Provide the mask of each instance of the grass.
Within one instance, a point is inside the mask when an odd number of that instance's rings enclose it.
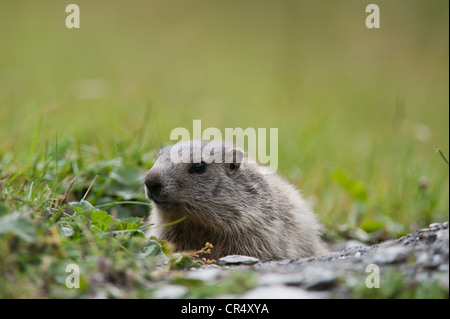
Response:
[[[401,272],[395,269],[386,268],[383,278],[383,283],[377,288],[368,289],[364,284],[359,284],[351,287],[353,298],[358,299],[449,299],[449,289],[440,284],[436,278],[432,279],[425,279],[419,282],[410,278],[406,278]],[[364,280],[360,280],[360,282],[364,282]]]
[[[400,236],[430,223],[448,220],[448,161],[449,142],[448,45],[448,1],[378,1],[382,16],[380,30],[369,30],[364,27],[364,8],[360,1],[321,2],[303,1],[229,1],[222,3],[207,1],[146,2],[132,1],[125,7],[118,1],[80,1],[81,26],[79,30],[66,30],[64,5],[54,1],[43,2],[27,1],[3,3],[0,12],[0,38],[3,44],[0,53],[0,217],[7,226],[0,226],[1,296],[85,296],[106,289],[89,277],[83,277],[83,289],[73,292],[47,282],[61,282],[63,265],[68,261],[80,262],[95,274],[106,266],[112,275],[108,283],[120,282],[130,296],[150,295],[142,283],[153,278],[126,260],[146,250],[148,243],[135,234],[96,236],[80,225],[83,245],[64,234],[62,221],[71,210],[69,202],[81,202],[93,180],[98,176],[85,200],[121,221],[134,224],[147,214],[148,208],[135,202],[145,202],[141,177],[151,167],[158,147],[168,142],[170,131],[177,127],[191,128],[193,119],[202,119],[202,128],[217,127],[223,132],[226,127],[279,128],[279,172],[297,186],[313,205],[325,229],[324,236],[330,240],[353,237],[370,243]],[[151,272],[154,259],[151,255],[144,268]]]

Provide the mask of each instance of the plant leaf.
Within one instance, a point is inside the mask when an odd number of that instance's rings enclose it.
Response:
[[[14,212],[4,216],[0,218],[0,234],[13,233],[17,235],[21,239],[27,242],[33,242],[35,239],[35,229],[31,220],[26,216],[18,212]]]

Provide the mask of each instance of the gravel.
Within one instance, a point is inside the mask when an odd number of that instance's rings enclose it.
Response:
[[[389,240],[373,246],[368,246],[362,243],[353,241],[344,245],[345,249],[322,256],[290,260],[272,261],[260,261],[254,257],[233,255],[219,259],[219,264],[204,265],[198,269],[192,269],[183,273],[186,278],[200,280],[209,284],[230,278],[230,272],[248,272],[257,279],[254,287],[241,295],[229,295],[217,297],[263,299],[286,299],[361,298],[366,298],[377,289],[369,288],[370,283],[376,284],[372,276],[378,275],[380,291],[385,287],[385,292],[374,296],[391,298],[404,297],[401,290],[394,294],[388,290],[392,284],[393,273],[405,283],[405,287],[415,287],[424,282],[436,282],[448,299],[449,275],[449,222],[431,224],[428,228],[422,229],[395,240]],[[179,297],[186,291],[179,287],[167,287],[157,291],[156,296],[170,298]],[[432,297],[425,292],[422,298]],[[364,287],[361,294],[361,288],[357,291],[355,287]],[[360,294],[354,293],[359,290]],[[374,270],[378,270],[377,275]]]

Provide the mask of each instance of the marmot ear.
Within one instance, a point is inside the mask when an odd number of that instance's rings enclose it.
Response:
[[[238,170],[240,166],[244,159],[244,154],[242,150],[238,149],[234,149],[228,151],[225,158],[226,160],[227,168],[229,169],[230,173],[233,173]]]

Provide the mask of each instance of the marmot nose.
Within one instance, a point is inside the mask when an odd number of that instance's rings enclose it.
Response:
[[[148,190],[151,196],[154,195],[158,195],[160,192],[162,188],[162,184],[159,179],[146,177],[144,183]]]

